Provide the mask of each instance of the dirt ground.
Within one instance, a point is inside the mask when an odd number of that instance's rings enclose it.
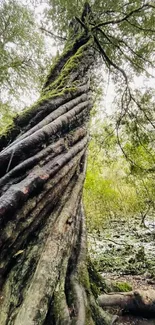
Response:
[[[143,290],[155,289],[155,222],[152,227],[151,220],[150,223],[151,227],[146,229],[141,227],[139,221],[133,219],[130,224],[125,220],[121,222],[112,222],[104,228],[104,229],[99,235],[94,238],[91,236],[89,239],[89,249],[98,270],[105,280],[111,283],[124,283],[124,282],[131,286],[132,290],[134,291],[138,289]],[[155,325],[155,319],[147,319],[142,317],[127,315],[122,315],[122,311],[118,308],[113,309],[109,307],[108,311],[114,315],[113,325]]]
[[[146,319],[138,317],[130,316],[121,316],[113,323],[117,325],[117,324],[122,325],[155,325],[155,319]]]
[[[138,289],[143,290],[154,289],[155,291],[155,280],[148,277],[146,276],[148,275],[134,275],[136,276],[130,275],[121,275],[123,276],[107,273],[106,276],[106,280],[108,280],[110,282],[116,281],[117,282],[125,282],[129,283],[132,287],[132,289],[133,291]]]
[[[133,291],[137,289],[146,290],[150,289],[154,289],[155,291],[155,281],[144,276],[138,275],[140,276],[124,275],[123,276],[107,274],[106,277],[107,280],[112,281],[125,282],[129,283],[132,287]],[[140,317],[128,315],[123,316],[121,315],[121,311],[120,309],[116,309],[111,312],[118,316],[119,317],[113,320],[115,320],[113,324],[124,325],[155,325],[155,318],[153,319],[148,319]]]

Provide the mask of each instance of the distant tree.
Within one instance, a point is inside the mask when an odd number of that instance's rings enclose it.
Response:
[[[1,106],[3,106],[3,117],[6,111],[6,116],[9,116],[9,112],[15,104],[14,99],[19,99],[23,93],[28,96],[31,89],[40,90],[43,82],[44,70],[46,71],[47,57],[44,52],[44,40],[39,30],[33,13],[28,6],[23,4],[17,0],[2,0],[0,4],[0,81],[0,98]]]

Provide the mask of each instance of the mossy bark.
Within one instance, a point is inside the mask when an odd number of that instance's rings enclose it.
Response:
[[[89,114],[92,104],[90,85],[90,71],[94,62],[94,52],[91,46],[91,38],[85,33],[64,50],[62,55],[52,69],[46,81],[40,100],[31,108],[16,118],[11,126],[1,135],[0,142],[1,149],[0,160],[0,227],[1,231],[0,242],[0,325],[30,325],[35,324],[39,325],[58,324],[110,324],[110,318],[99,310],[92,295],[86,263],[86,235],[84,217],[81,200],[82,196],[82,189],[85,176],[85,161],[88,142],[87,126],[89,119]]]

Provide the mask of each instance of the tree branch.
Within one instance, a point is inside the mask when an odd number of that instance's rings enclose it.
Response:
[[[76,16],[75,15],[75,19],[79,22],[77,23],[80,23],[83,28],[87,31],[88,31],[88,29],[82,20]]]
[[[124,70],[118,66],[111,60],[103,49],[97,37],[98,36],[94,36],[94,40],[100,51],[100,52],[102,55],[106,60],[109,66],[113,66],[116,70],[120,71],[122,75],[123,75],[127,85],[128,83],[128,79],[126,74]]]
[[[121,43],[125,45],[123,46],[126,46],[127,49],[131,51],[130,52],[136,56],[143,61],[150,64],[154,69],[154,66],[150,60],[146,59],[141,55],[137,53],[129,46],[127,42],[126,42],[122,39],[116,38],[112,35],[106,34],[104,32],[101,28],[96,29],[98,30],[107,38],[108,36],[108,38],[111,43],[112,44],[116,47],[118,47],[122,52],[122,50],[117,44],[113,43],[110,39],[111,38],[115,41],[119,42],[121,45]],[[148,74],[151,76],[153,76],[150,73]],[[155,33],[155,30],[154,31]]]
[[[60,41],[64,41],[68,40],[64,37],[62,37],[58,35],[56,35],[52,32],[43,27],[40,27],[40,31],[41,29],[44,33],[45,32],[51,36],[56,39],[59,39]]]
[[[155,33],[155,29],[142,28],[142,27],[130,22],[130,20],[126,19],[127,22],[132,26],[142,31],[146,32]]]
[[[110,37],[104,33],[104,32],[101,28],[97,28],[98,31],[107,39],[109,43],[119,50],[124,57],[134,66],[137,66],[138,69],[142,69],[142,67],[138,64],[134,62],[133,61],[128,55],[124,53],[123,49],[117,44],[114,43],[110,38],[111,36],[114,40],[114,37],[110,35]],[[140,58],[142,60],[151,64],[152,67],[152,63],[150,61],[146,60],[142,57],[140,55],[136,54],[136,52],[129,47],[128,44],[125,44],[126,43],[120,40],[120,42],[124,43],[131,52],[136,56]],[[153,76],[149,74],[151,77]],[[115,40],[117,40],[116,38]]]
[[[145,8],[155,8],[155,6],[148,4],[144,4],[144,5],[134,10],[133,10],[125,16],[124,17],[120,19],[114,20],[103,22],[100,23],[93,27],[92,30],[93,30],[99,27],[111,24],[117,24],[122,23],[122,22],[127,20],[130,17],[136,13],[141,11]]]

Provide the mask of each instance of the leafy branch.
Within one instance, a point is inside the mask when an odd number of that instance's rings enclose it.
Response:
[[[126,20],[135,14],[140,12],[145,8],[155,8],[155,6],[152,5],[148,3],[146,4],[142,5],[144,6],[139,7],[134,10],[133,10],[123,17],[124,18],[113,20],[102,22],[94,26],[92,29],[93,30],[99,27],[104,26],[111,24],[119,24],[125,21],[128,21]]]

